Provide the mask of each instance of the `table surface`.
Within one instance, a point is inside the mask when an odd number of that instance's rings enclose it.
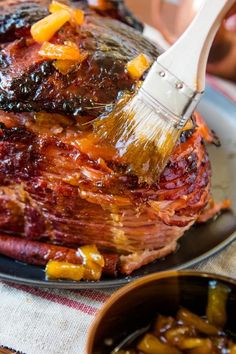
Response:
[[[93,320],[99,310],[105,301],[111,296],[115,289],[111,289],[106,291],[72,290],[54,290],[34,288],[12,283],[0,282],[1,317],[0,318],[0,343],[4,346],[15,349],[14,353],[22,352],[28,354],[86,354],[85,347],[87,334]],[[236,276],[236,241],[226,248],[227,249],[196,266],[195,270],[202,270],[234,277]],[[208,77],[208,84],[219,91],[229,99],[236,103],[236,88],[234,85],[212,77]],[[4,350],[0,348],[0,353],[11,353]]]

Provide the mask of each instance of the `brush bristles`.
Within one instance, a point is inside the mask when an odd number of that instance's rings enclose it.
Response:
[[[150,184],[156,181],[166,165],[174,147],[180,135],[180,131],[175,126],[174,122],[167,116],[160,111],[155,110],[151,107],[137,95],[133,97],[127,96],[122,98],[116,106],[114,110],[105,117],[97,119],[94,123],[95,134],[102,140],[105,141],[115,147],[128,165],[130,172],[135,173],[139,178],[139,182],[146,182]]]

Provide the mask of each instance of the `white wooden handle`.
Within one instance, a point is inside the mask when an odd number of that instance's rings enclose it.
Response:
[[[210,49],[215,36],[221,22],[236,0],[204,0],[202,6],[189,27],[187,29],[174,45],[158,58],[158,62],[192,89],[195,91],[203,92],[205,88],[206,67]]]

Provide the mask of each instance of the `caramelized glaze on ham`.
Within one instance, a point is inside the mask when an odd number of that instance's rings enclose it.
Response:
[[[0,253],[21,259],[15,251],[25,245],[16,238],[26,241],[28,252],[23,252],[25,262],[42,265],[34,254],[34,250],[42,244],[42,252],[52,244],[74,249],[82,245],[95,244],[101,252],[108,254],[109,269],[115,274],[119,271],[126,274],[173,251],[176,247],[177,241],[198,219],[205,221],[212,207],[210,190],[211,180],[211,168],[204,141],[213,142],[214,137],[198,114],[193,117],[194,127],[183,132],[169,161],[159,180],[151,186],[139,183],[137,177],[128,173],[124,162],[112,148],[97,140],[93,133],[91,121],[100,114],[109,109],[121,92],[133,90],[136,83],[129,76],[125,69],[127,62],[138,54],[143,53],[154,59],[158,54],[158,49],[130,27],[86,9],[85,24],[76,29],[67,24],[52,38],[52,43],[62,43],[66,40],[72,41],[88,53],[87,59],[78,65],[67,75],[60,74],[56,69],[52,60],[46,60],[38,55],[39,45],[29,38],[29,27],[32,22],[30,7],[25,13],[21,28],[14,19],[24,15],[20,9],[26,6],[22,1],[15,5],[10,1],[4,1],[8,6],[8,20],[5,12],[0,19],[0,40],[2,44],[0,56],[0,138],[0,231],[9,237],[0,239]],[[40,18],[46,10],[38,2],[32,5],[38,9],[33,15]],[[11,248],[15,241],[17,248]],[[12,27],[7,25],[11,19]]]
[[[156,47],[144,39],[141,34],[130,27],[118,21],[99,16],[90,10],[86,10],[85,20],[81,27],[74,28],[67,23],[50,41],[55,44],[63,44],[66,40],[75,43],[81,50],[89,54],[82,64],[78,63],[68,75],[61,74],[55,67],[52,60],[46,60],[38,54],[40,46],[29,38],[29,31],[19,38],[4,45],[1,52],[0,61],[0,109],[17,112],[28,111],[43,111],[67,114],[97,116],[106,110],[106,106],[114,103],[118,95],[122,91],[132,89],[134,82],[129,76],[126,70],[126,63],[142,52],[152,58],[157,57],[158,51]]]
[[[183,134],[159,182],[151,186],[138,184],[137,177],[122,173],[123,164],[115,154],[108,154],[109,147],[103,146],[96,152],[96,145],[91,144],[88,153],[82,152],[86,150],[80,142],[87,139],[86,144],[94,137],[91,131],[80,131],[76,122],[66,125],[66,119],[55,115],[51,125],[47,116],[48,124],[43,124],[42,118],[38,121],[37,116],[29,114],[11,114],[1,113],[2,126],[0,140],[0,200],[3,207],[0,211],[0,227],[2,231],[15,233],[30,240],[39,240],[75,248],[81,245],[94,243],[102,250],[122,254],[121,271],[128,273],[135,269],[134,260],[139,259],[136,268],[173,250],[179,237],[197,220],[210,200],[210,165],[203,141],[201,119],[196,115],[196,128]],[[93,145],[95,150],[95,155],[93,155]],[[100,151],[100,157],[96,156]]]

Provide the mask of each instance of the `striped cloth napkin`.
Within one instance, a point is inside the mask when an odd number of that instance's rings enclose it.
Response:
[[[39,354],[86,354],[85,347],[87,334],[97,312],[115,290],[100,291],[96,290],[92,291],[87,290],[77,291],[54,290],[33,288],[21,285],[3,282],[0,282],[0,342],[3,346],[15,349],[14,353]],[[198,265],[195,269],[214,272],[234,277],[236,276],[236,241],[219,254]],[[212,77],[208,77],[208,85],[219,91],[230,100],[236,103],[236,90],[233,84]],[[8,351],[4,351],[0,349],[0,353],[5,353]]]

